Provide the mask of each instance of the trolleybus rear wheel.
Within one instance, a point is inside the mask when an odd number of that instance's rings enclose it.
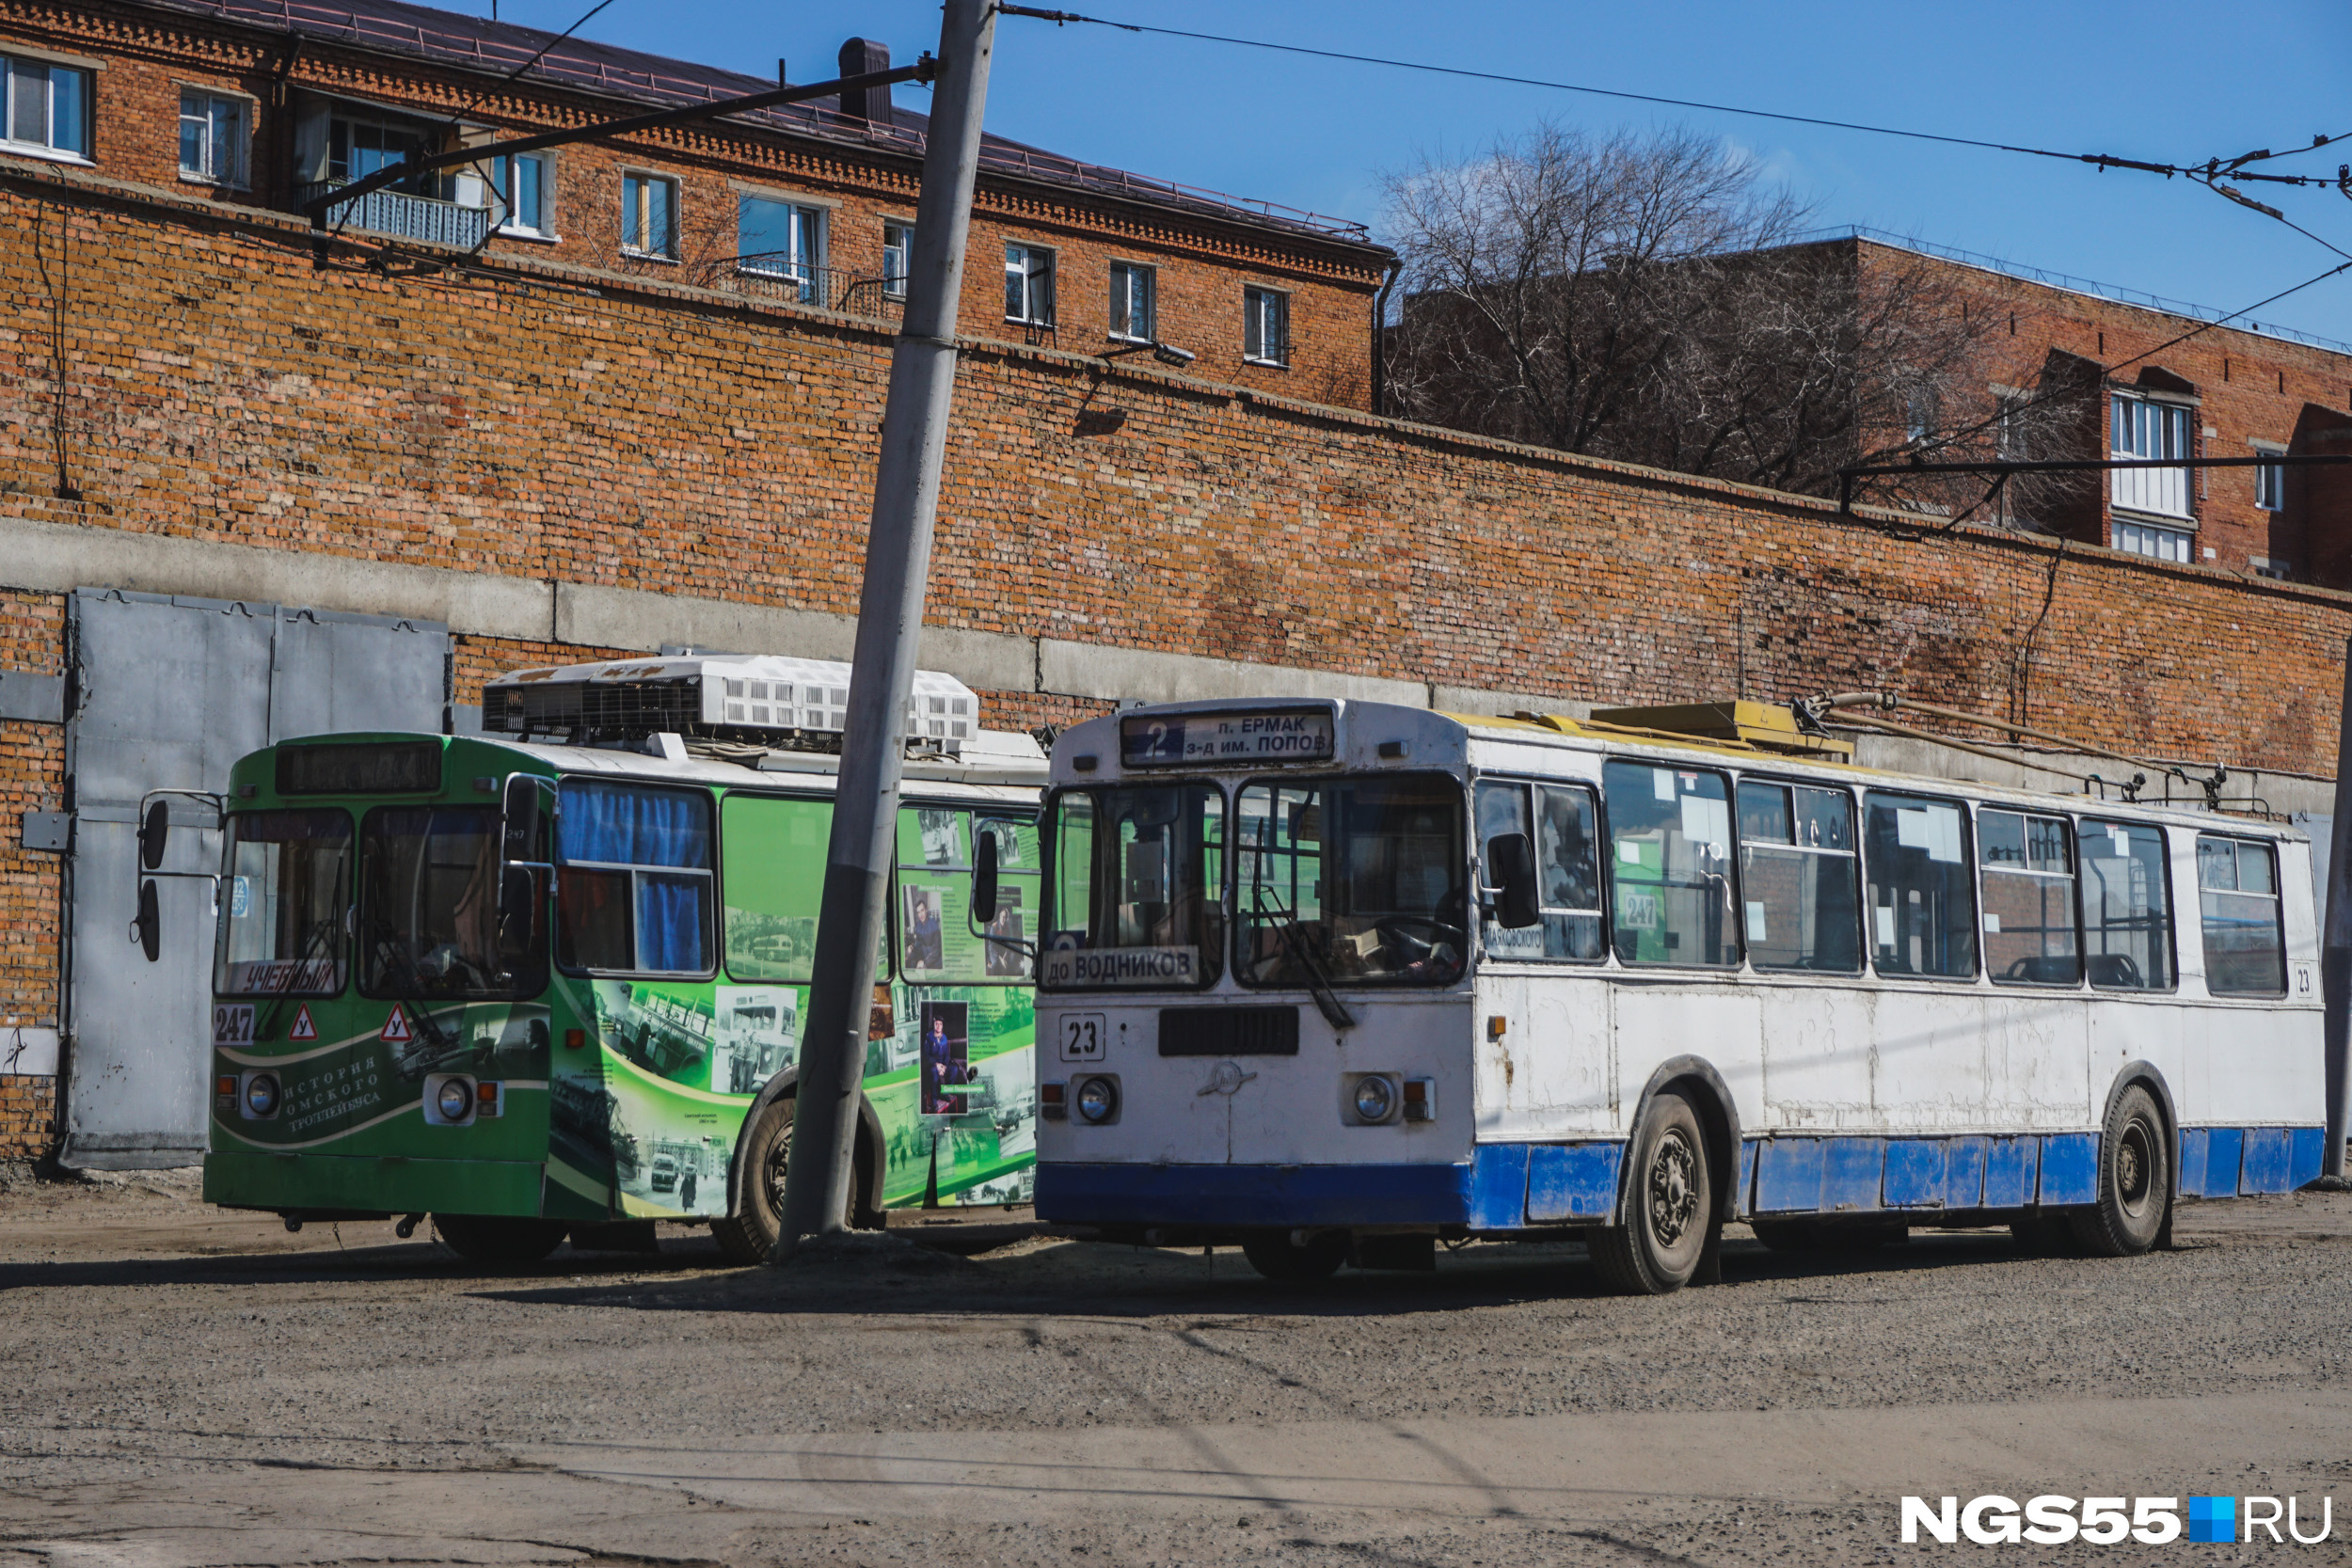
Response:
[[[2094,1256],[2120,1257],[2139,1255],[2150,1249],[2161,1232],[2171,1196],[2170,1145],[2155,1102],[2145,1087],[2136,1083],[2119,1097],[2102,1133],[2097,1204],[2071,1215],[2074,1231],[2083,1249]]]
[[[1349,1240],[1345,1232],[1323,1232],[1310,1237],[1303,1245],[1294,1243],[1288,1231],[1269,1231],[1248,1236],[1242,1244],[1246,1259],[1262,1276],[1274,1280],[1294,1282],[1324,1279],[1335,1273],[1347,1257]]]
[[[789,1094],[771,1101],[746,1134],[742,1151],[744,1178],[741,1200],[730,1213],[711,1220],[710,1230],[723,1255],[739,1264],[753,1265],[768,1261],[780,1231],[787,1172],[793,1135],[796,1101]],[[867,1188],[873,1149],[862,1127],[857,1134],[849,1220],[853,1228],[882,1228],[884,1218],[862,1199]]]
[[[543,1259],[564,1241],[567,1228],[564,1222],[532,1218],[435,1213],[432,1222],[441,1240],[460,1256],[471,1261],[494,1264],[528,1263]]]
[[[1652,1099],[1632,1143],[1630,1170],[1624,1200],[1624,1224],[1602,1228],[1593,1237],[1589,1251],[1604,1282],[1625,1293],[1664,1294],[1682,1288],[1699,1266],[1712,1219],[1712,1195],[1703,1132],[1695,1112],[1684,1097],[1668,1090]]]

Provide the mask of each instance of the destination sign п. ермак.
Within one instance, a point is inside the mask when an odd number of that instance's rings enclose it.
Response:
[[[1135,716],[1121,721],[1121,761],[1125,767],[1213,766],[1229,762],[1248,763],[1328,760],[1334,753],[1332,714],[1327,710],[1295,710],[1269,712]]]

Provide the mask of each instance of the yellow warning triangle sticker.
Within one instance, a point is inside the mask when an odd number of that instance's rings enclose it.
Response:
[[[395,1003],[380,1033],[380,1039],[389,1043],[408,1043],[412,1037],[410,1026],[401,1005]]]
[[[299,1006],[296,1018],[288,1035],[289,1041],[314,1041],[318,1037],[314,1023],[306,1005]]]

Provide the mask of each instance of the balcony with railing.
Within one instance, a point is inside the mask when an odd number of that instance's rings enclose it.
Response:
[[[489,209],[384,188],[326,209],[325,225],[331,230],[356,230],[441,246],[469,250],[481,245],[492,215]],[[330,180],[297,186],[297,206],[328,195],[350,182]]]
[[[881,319],[898,319],[905,306],[905,283],[902,277],[805,265],[776,253],[740,255],[723,259],[710,265],[709,286],[752,297]]]

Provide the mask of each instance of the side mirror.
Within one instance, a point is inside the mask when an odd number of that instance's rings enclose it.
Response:
[[[142,870],[152,871],[160,869],[164,859],[169,829],[168,802],[161,799],[151,801],[137,834]]]
[[[141,880],[137,896],[137,910],[133,927],[133,933],[147,960],[151,963],[159,960],[161,946],[161,927],[157,884],[151,879]],[[163,808],[159,802],[156,809],[159,813]]]
[[[1497,889],[1496,919],[1502,927],[1516,929],[1540,925],[1541,913],[1534,858],[1530,837],[1521,832],[1496,836],[1487,841],[1486,857],[1493,886]]]
[[[533,912],[537,890],[537,879],[532,867],[524,864],[510,863],[501,867],[499,890],[498,911],[501,923],[517,915],[527,918]]]
[[[972,919],[979,926],[986,926],[996,918],[998,900],[999,846],[994,834],[983,833],[978,837],[976,848],[977,864],[973,875],[970,898]]]
[[[511,862],[537,863],[547,859],[543,844],[544,793],[538,777],[518,773],[509,778],[504,794],[502,859]]]

